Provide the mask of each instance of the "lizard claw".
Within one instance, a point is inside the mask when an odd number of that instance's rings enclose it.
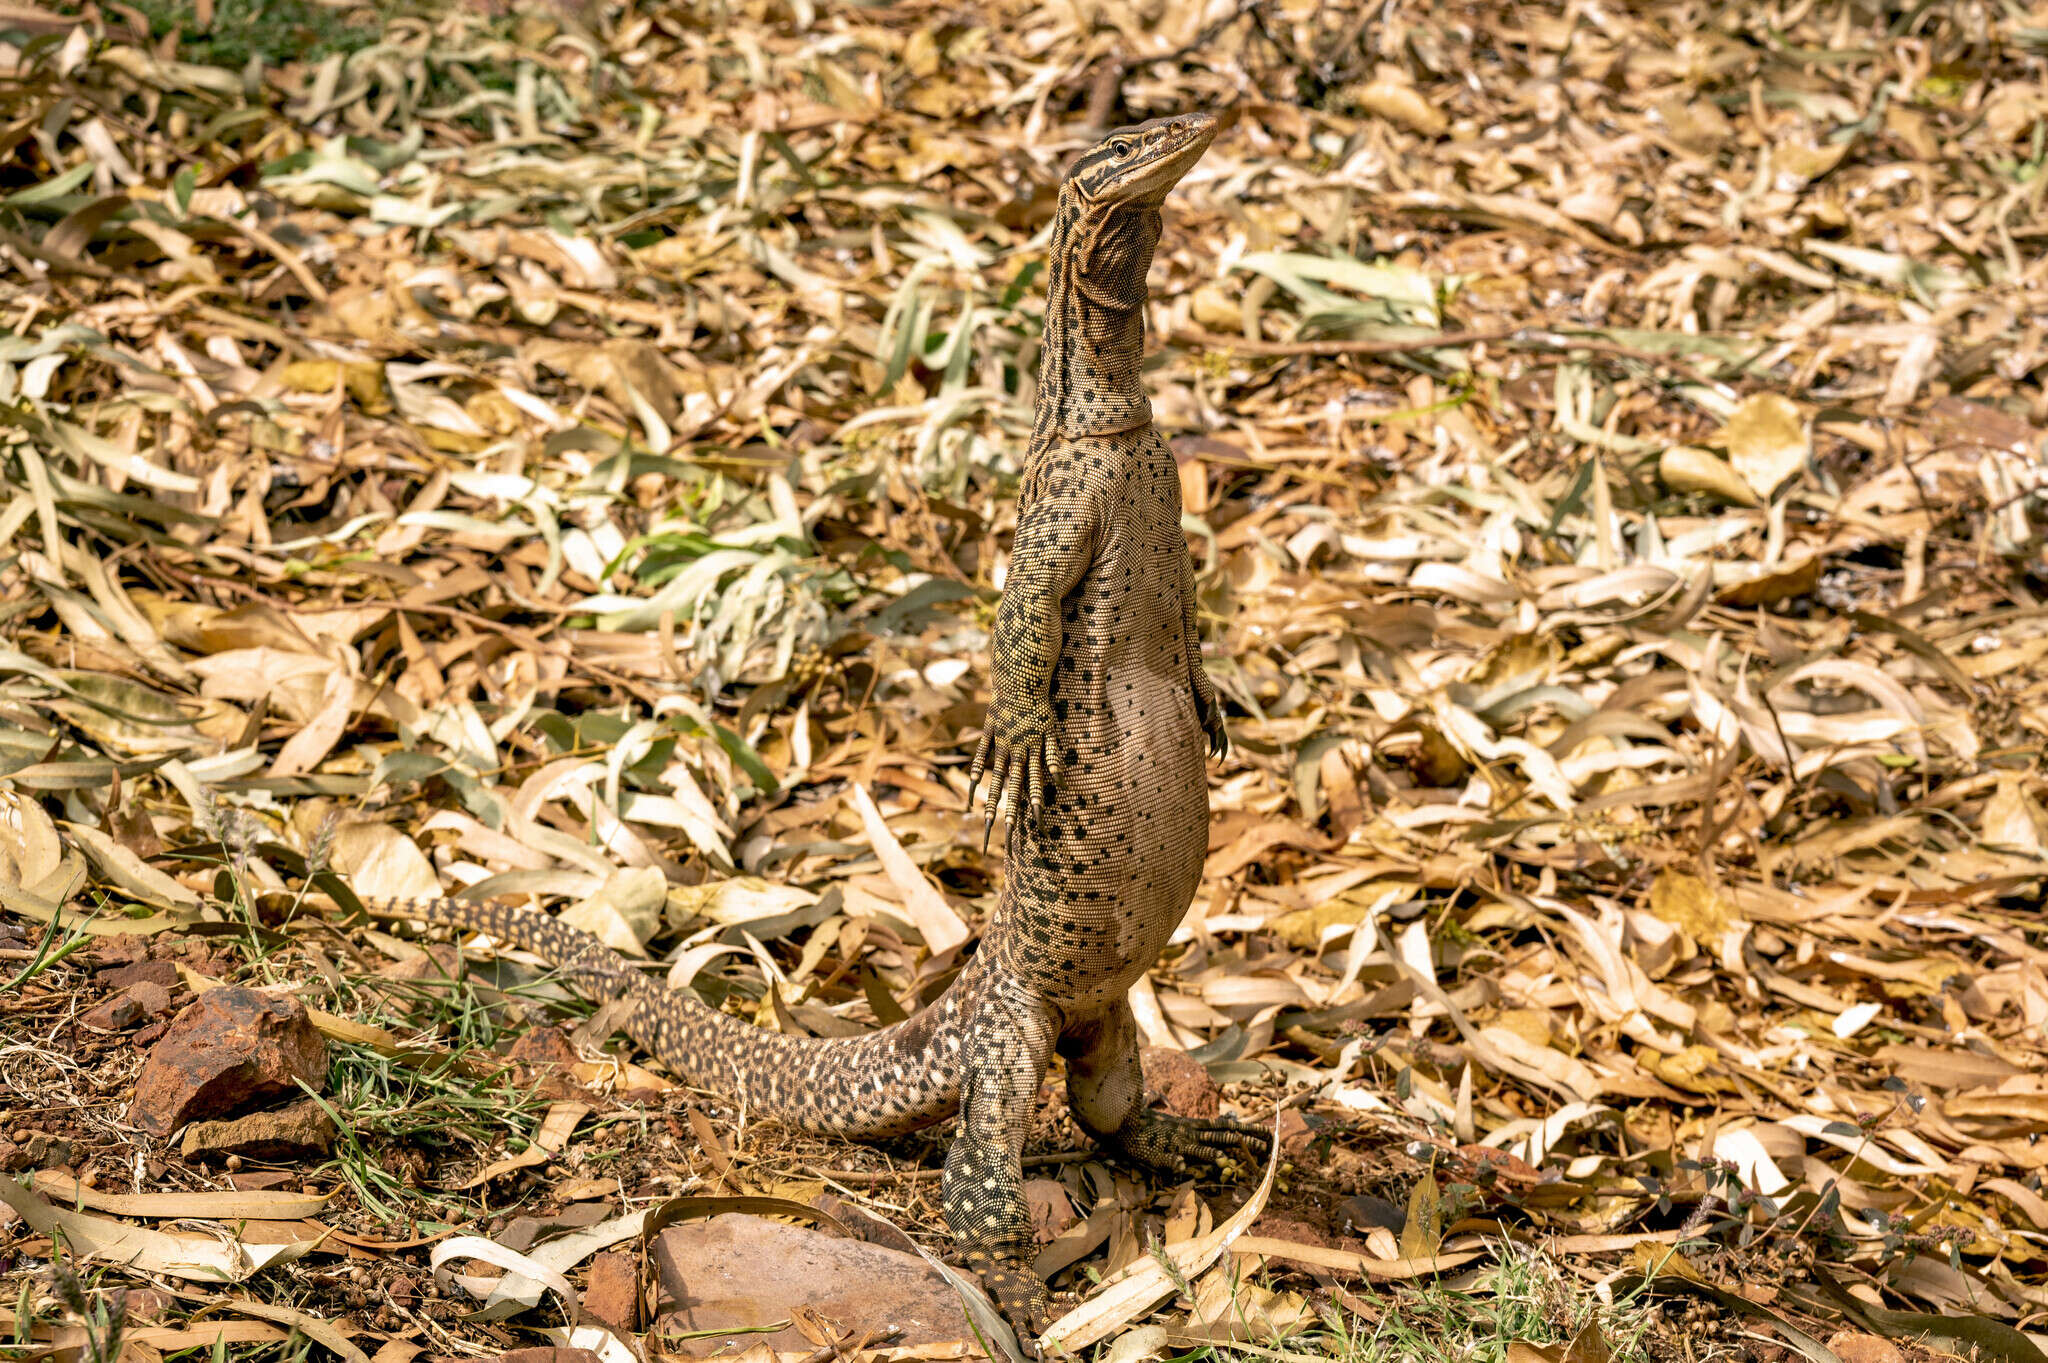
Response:
[[[1200,722],[1208,740],[1208,755],[1219,762],[1229,755],[1229,742],[1224,723],[1222,702],[1212,686],[1205,685],[1196,687],[1196,704]]]
[[[1045,815],[1047,791],[1057,785],[1064,771],[1057,722],[1049,704],[1042,699],[1024,706],[998,698],[991,705],[979,749],[970,771],[968,796],[971,801],[985,776],[987,780],[985,795],[984,851],[989,845],[998,811],[1007,802],[1011,819],[1025,814],[1035,822]]]

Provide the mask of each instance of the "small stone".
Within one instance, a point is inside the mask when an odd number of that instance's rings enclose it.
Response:
[[[1148,1047],[1141,1051],[1141,1063],[1147,1090],[1154,1095],[1159,1106],[1172,1115],[1195,1119],[1215,1119],[1220,1114],[1221,1092],[1204,1065],[1186,1052],[1163,1047]]]
[[[208,991],[181,1012],[150,1054],[138,1078],[129,1120],[159,1138],[192,1121],[229,1116],[264,1102],[301,1092],[300,1081],[317,1091],[324,1083],[329,1065],[325,1042],[296,998],[233,986]]]
[[[584,1309],[606,1323],[629,1333],[638,1329],[639,1301],[638,1267],[635,1256],[620,1251],[598,1254],[591,1260],[583,1301]]]
[[[894,1326],[903,1332],[894,1347],[909,1348],[971,1339],[959,1299],[943,1277],[921,1258],[867,1243],[748,1215],[729,1214],[662,1231],[654,1252],[668,1317],[661,1327],[666,1335],[732,1330],[675,1340],[675,1347],[688,1357],[735,1354],[760,1343],[779,1351],[807,1352],[813,1345],[793,1326],[765,1335],[754,1330],[790,1320],[792,1306],[805,1306],[855,1334]]]
[[[1852,1330],[1836,1332],[1828,1342],[1828,1347],[1845,1363],[1904,1363],[1903,1353],[1893,1342],[1882,1337]]]
[[[147,980],[139,980],[128,985],[119,993],[105,1000],[80,1018],[80,1025],[103,1032],[123,1031],[136,1026],[146,1019],[169,1011],[172,1003],[171,991],[164,986]]]
[[[141,1002],[125,991],[106,999],[80,1017],[79,1024],[90,1030],[109,1033],[123,1031],[140,1025],[148,1017]]]
[[[238,1161],[244,1158],[275,1162],[288,1162],[326,1153],[332,1146],[337,1130],[324,1109],[309,1096],[287,1106],[221,1121],[200,1121],[187,1124],[180,1152],[188,1159],[208,1156],[225,1158],[231,1168],[240,1168]]]
[[[123,992],[140,1005],[147,1016],[156,1017],[169,1012],[173,1005],[173,994],[171,989],[155,982],[145,980],[129,984]]]
[[[179,987],[180,977],[176,964],[168,961],[145,960],[111,967],[98,971],[96,978],[111,989],[125,989],[137,983],[151,983],[169,990]]]
[[[139,936],[114,936],[99,939],[91,949],[91,959],[102,967],[115,967],[134,963],[148,958],[149,940]]]

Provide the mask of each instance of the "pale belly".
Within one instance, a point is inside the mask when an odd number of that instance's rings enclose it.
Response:
[[[1153,963],[1185,915],[1199,882],[1208,839],[1207,742],[1195,708],[1185,615],[1189,552],[1181,527],[1178,477],[1165,443],[1150,431],[1105,456],[1126,463],[1120,503],[1110,515],[1110,533],[1082,584],[1062,605],[1062,646],[1050,693],[1064,742],[1067,772],[1040,825],[1013,818],[1003,888],[990,938],[1020,980],[1072,1019],[1117,1003]]]
[[[1070,695],[1063,727],[1070,759],[1066,776],[1040,827],[1021,819],[1011,839],[996,923],[1019,973],[1047,1001],[1076,1017],[1115,1003],[1153,963],[1187,910],[1199,882],[1207,845],[1208,811],[1204,739],[1185,674],[1170,681],[1152,670],[1109,667],[1090,705]]]

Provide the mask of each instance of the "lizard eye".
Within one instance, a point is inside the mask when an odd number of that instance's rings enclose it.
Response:
[[[1119,138],[1113,140],[1110,145],[1111,154],[1120,160],[1127,157],[1132,153],[1132,143],[1127,139]]]

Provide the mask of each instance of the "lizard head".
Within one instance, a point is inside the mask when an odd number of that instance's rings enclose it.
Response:
[[[1197,112],[1156,119],[1111,133],[1077,160],[1067,175],[1064,187],[1095,209],[1128,206],[1156,209],[1176,183],[1193,167],[1218,133],[1220,121],[1213,113]]]

